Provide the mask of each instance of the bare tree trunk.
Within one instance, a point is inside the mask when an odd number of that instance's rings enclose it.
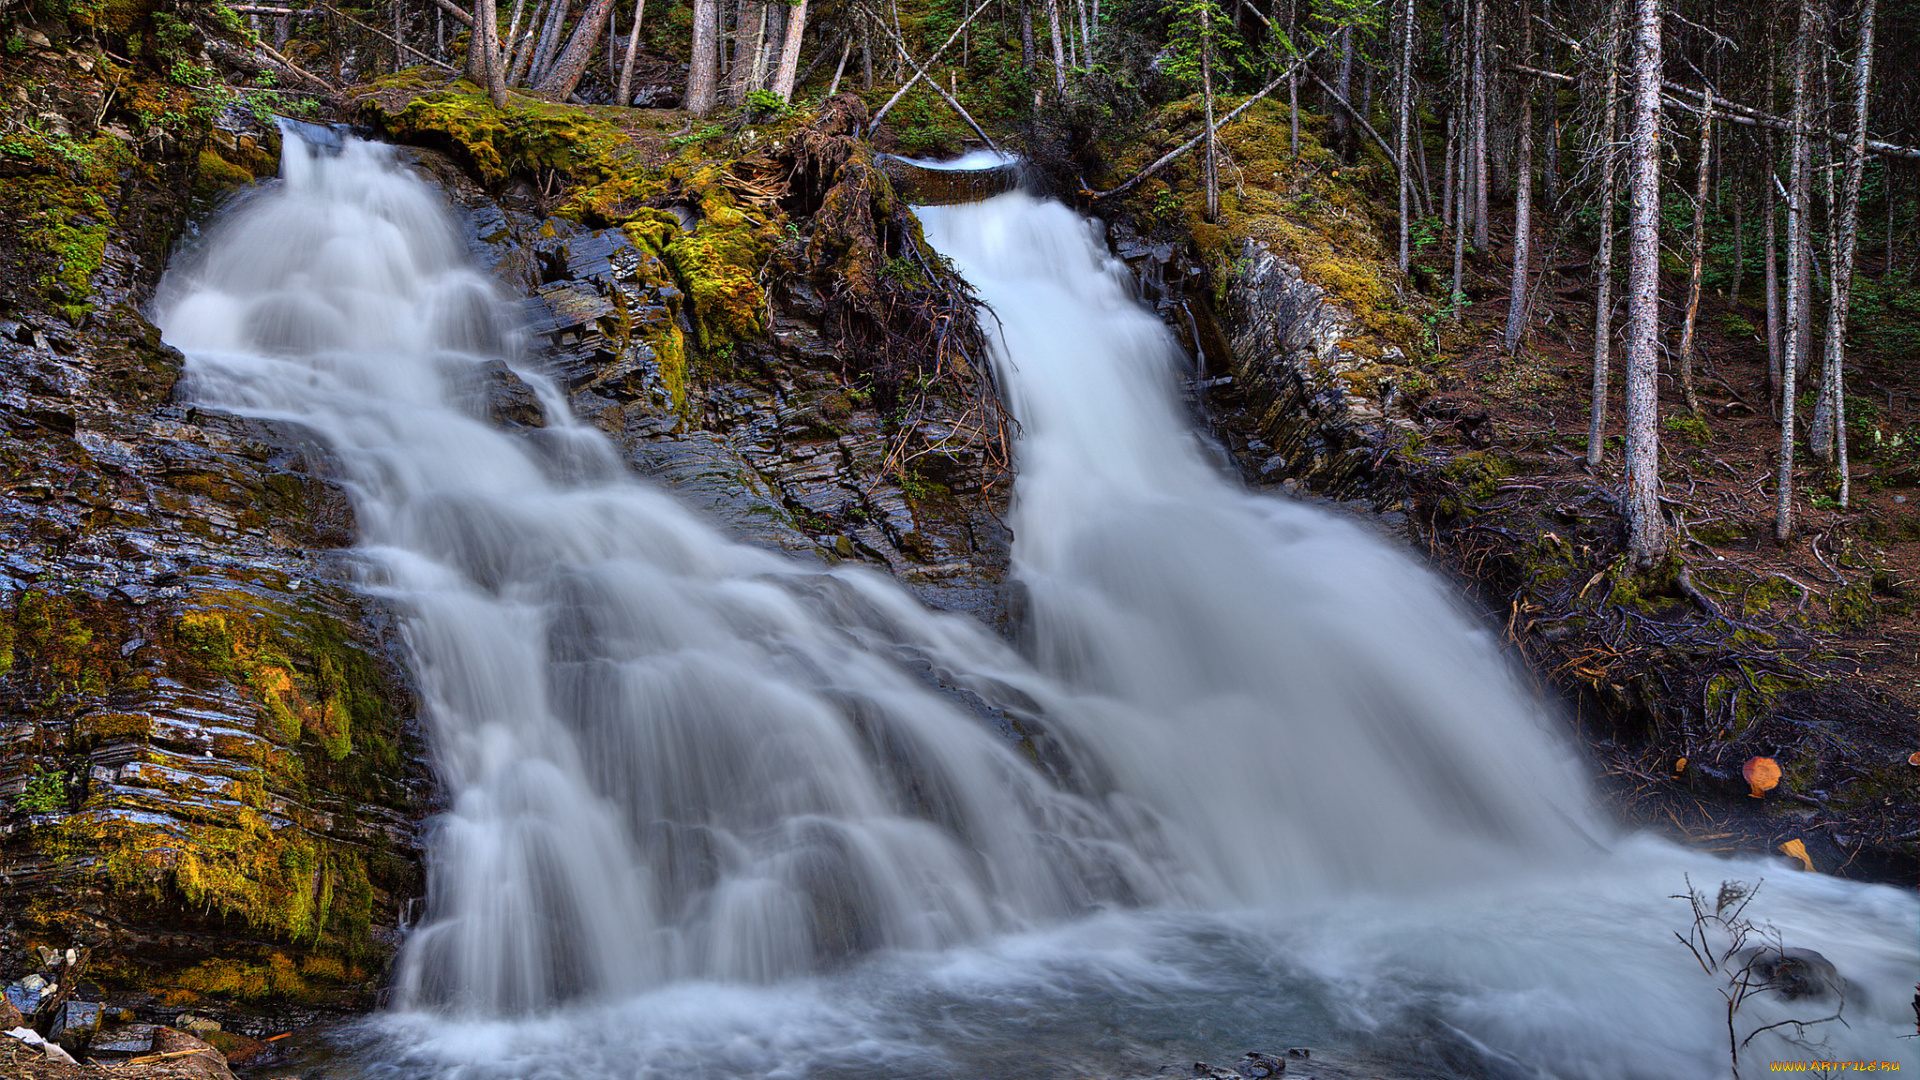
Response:
[[[785,38],[773,87],[774,92],[779,95],[782,101],[790,101],[792,95],[803,38],[807,13],[807,0],[798,0],[788,11]]]
[[[1093,65],[1092,49],[1093,45],[1093,33],[1087,0],[1075,0],[1080,25],[1081,47],[1079,60],[1082,67],[1090,70]]]
[[[1019,23],[1022,53],[1022,70],[1030,75],[1035,68],[1035,52],[1032,28],[1031,14],[1026,0],[1021,0],[1019,15]]]
[[[1202,5],[1201,51],[1206,135],[1205,166],[1206,220],[1211,223],[1219,220],[1218,173],[1211,70],[1212,40],[1212,16],[1211,4]]]
[[[1473,198],[1474,247],[1476,251],[1485,251],[1489,245],[1487,132],[1489,99],[1485,67],[1486,51],[1485,0],[1474,0],[1473,32],[1470,39],[1472,83],[1472,117],[1473,127],[1471,151]]]
[[[632,101],[632,79],[644,14],[645,0],[636,0],[636,7],[627,44],[626,54],[621,68],[614,105],[630,106]]]
[[[555,100],[564,101],[571,95],[592,59],[602,33],[605,29],[614,0],[592,0],[591,6],[583,12],[564,51],[550,66],[548,71],[535,87],[538,92],[553,95]]]
[[[1744,201],[1739,178],[1738,160],[1731,175],[1733,210],[1733,277],[1729,298],[1729,306],[1738,307],[1743,289],[1744,279],[1745,236],[1744,231]],[[1725,158],[1726,148],[1722,145],[1722,170],[1726,168]]]
[[[1601,127],[1600,214],[1600,237],[1595,257],[1594,276],[1596,291],[1595,335],[1592,374],[1592,393],[1587,458],[1588,468],[1597,470],[1605,460],[1604,435],[1608,405],[1612,332],[1614,227],[1617,174],[1616,144],[1618,135],[1618,61],[1623,15],[1622,0],[1613,0],[1609,9],[1606,52],[1603,61],[1606,72],[1604,115]]]
[[[1793,48],[1793,93],[1790,141],[1791,179],[1787,209],[1788,282],[1786,288],[1779,459],[1777,477],[1775,539],[1783,544],[1792,536],[1794,508],[1793,504],[1796,374],[1803,357],[1800,324],[1807,319],[1805,311],[1810,294],[1808,283],[1809,223],[1806,216],[1811,199],[1808,79],[1816,18],[1812,0],[1801,0],[1798,25]]]
[[[497,39],[497,9],[494,0],[474,0],[474,26],[469,38],[468,77],[477,84],[484,87],[496,107],[504,107],[506,103],[506,84]]]
[[[1400,30],[1400,52],[1397,76],[1398,86],[1398,128],[1397,135],[1399,156],[1404,164],[1410,159],[1410,124],[1412,85],[1411,56],[1415,12],[1413,0],[1404,0],[1401,11]],[[1399,216],[1399,267],[1403,274],[1408,270],[1410,262],[1409,190],[1412,180],[1404,167],[1400,172],[1398,188]]]
[[[557,0],[549,6],[548,17],[542,28],[538,44],[533,54],[528,73],[528,82],[536,84],[543,80],[554,54],[559,47],[561,32],[570,9],[570,0]]]
[[[1770,140],[1763,201],[1765,255],[1764,260],[1764,284],[1768,357],[1768,389],[1776,402],[1781,389],[1782,345],[1781,309],[1777,255],[1778,248],[1776,195],[1773,183],[1773,154]]]
[[[1666,555],[1670,541],[1659,503],[1659,434],[1657,384],[1659,318],[1659,241],[1662,0],[1635,0],[1636,22],[1632,49],[1633,97],[1630,126],[1630,170],[1628,322],[1626,337],[1626,459],[1629,550],[1639,565],[1647,566]]]
[[[506,82],[510,85],[520,85],[529,71],[536,37],[536,27],[540,25],[547,4],[541,0],[537,0],[526,25],[516,36],[509,39],[511,46],[508,57]]]
[[[1510,305],[1503,342],[1504,350],[1510,355],[1516,351],[1523,333],[1528,307],[1528,286],[1530,279],[1530,259],[1532,192],[1532,94],[1523,94],[1516,154],[1515,222],[1513,244]],[[1530,5],[1522,0],[1519,11],[1523,27],[1522,53],[1527,63],[1532,64],[1532,28]]]
[[[834,75],[831,80],[826,97],[831,98],[837,95],[846,64],[851,54],[853,46],[853,36],[848,33],[840,59],[837,64]]]
[[[1845,175],[1837,208],[1837,220],[1829,224],[1833,235],[1831,283],[1826,334],[1825,368],[1828,376],[1822,399],[1830,435],[1819,437],[1832,442],[1840,476],[1840,505],[1846,508],[1851,498],[1845,427],[1844,369],[1846,328],[1849,315],[1857,236],[1858,212],[1865,167],[1865,148],[1869,111],[1876,0],[1860,0],[1860,39],[1854,65],[1854,112],[1850,143],[1846,150]]]
[[[683,103],[686,110],[698,118],[711,112],[716,103],[717,79],[717,60],[718,0],[693,0],[690,60],[687,89]]]
[[[862,90],[872,90],[875,75],[873,63],[872,40],[872,18],[869,14],[860,17],[861,35],[862,67]]]
[[[1339,34],[1340,48],[1339,60],[1336,69],[1336,95],[1343,101],[1352,101],[1351,88],[1353,69],[1352,29],[1350,25],[1341,27]],[[1343,162],[1352,162],[1356,140],[1352,133],[1352,124],[1347,111],[1343,109],[1332,109],[1332,132],[1334,137],[1335,151]]]
[[[1067,64],[1059,10],[1058,0],[1046,0],[1046,9],[1052,45],[1054,61],[1054,84],[1057,93],[1064,93]]]
[[[1697,314],[1702,295],[1705,260],[1706,220],[1708,205],[1713,132],[1712,91],[1709,87],[1705,106],[1699,121],[1700,148],[1691,241],[1691,259],[1688,297],[1684,315],[1678,362],[1684,399],[1689,413],[1697,418],[1702,415],[1692,374]]]
[[[736,108],[745,104],[747,92],[759,88],[754,76],[758,57],[763,47],[768,3],[764,0],[742,0],[732,55],[732,65],[725,80],[725,98],[728,105]]]
[[[1299,80],[1297,70],[1290,68],[1288,78],[1289,100],[1289,145],[1290,153],[1297,161],[1300,151],[1299,126]],[[1297,44],[1292,43],[1297,26],[1297,0],[1289,0],[1287,30],[1288,39],[1297,52]],[[1889,241],[1889,266],[1891,266],[1891,241]]]

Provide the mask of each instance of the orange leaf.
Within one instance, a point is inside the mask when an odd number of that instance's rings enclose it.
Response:
[[[1689,759],[1685,757],[1679,757],[1674,764],[1673,770],[1676,775],[1684,774]]]
[[[1751,797],[1761,798],[1778,785],[1781,773],[1777,764],[1772,758],[1756,756],[1748,760],[1743,766],[1742,775],[1749,784]]]
[[[1814,871],[1814,866],[1803,842],[1799,839],[1793,839],[1779,845],[1778,850],[1799,862],[1803,871],[1810,872]]]
[[[1915,752],[1908,757],[1909,765],[1920,766],[1920,752]]]

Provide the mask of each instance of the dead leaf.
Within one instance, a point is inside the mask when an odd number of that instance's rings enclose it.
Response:
[[[1920,768],[1920,752],[1915,752],[1909,756],[1908,760],[1909,764]]]
[[[1747,781],[1750,787],[1750,797],[1761,798],[1778,785],[1782,773],[1773,758],[1755,756],[1746,761],[1742,769],[1743,778]]]
[[[1785,842],[1779,845],[1778,850],[1799,862],[1804,872],[1814,872],[1814,866],[1805,846],[1801,840],[1796,838]]]
[[[1676,775],[1684,774],[1689,759],[1685,757],[1679,757],[1674,764],[1673,770]]]

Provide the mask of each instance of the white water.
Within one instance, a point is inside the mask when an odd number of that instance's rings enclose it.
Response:
[[[1683,875],[1710,891],[1722,878],[1769,876],[1755,909],[1793,944],[1822,950],[1854,984],[1845,1028],[1821,1027],[1832,1057],[1914,1061],[1903,1031],[1920,916],[1912,894],[1698,857],[1647,839],[1618,843],[1593,819],[1578,768],[1482,630],[1453,608],[1433,578],[1349,522],[1232,488],[1205,467],[1171,394],[1177,352],[1080,218],[1022,195],[923,213],[929,237],[978,287],[1005,329],[1000,375],[1022,424],[1014,559],[1034,598],[1026,659],[968,620],[929,612],[874,573],[811,567],[732,543],[624,468],[599,434],[565,419],[534,440],[490,429],[472,404],[476,364],[514,353],[506,303],[469,268],[434,196],[367,143],[316,159],[290,140],[285,183],[240,207],[167,281],[158,317],[202,404],[301,421],[336,447],[358,508],[367,585],[402,610],[439,770],[453,801],[432,835],[430,909],[395,974],[401,1010],[360,1030],[361,1049],[311,1075],[1042,1077],[1291,1044],[1372,1046],[1418,1059],[1446,1055],[1461,1075],[1718,1076],[1726,1070],[1721,998],[1670,933],[1686,926]],[[1050,737],[1059,775],[1045,774],[952,691],[958,686]],[[1753,1001],[1741,1023],[1799,1015],[1784,1003]],[[566,415],[554,390],[529,371],[554,417]],[[1788,1055],[1771,1034],[1747,1058]]]

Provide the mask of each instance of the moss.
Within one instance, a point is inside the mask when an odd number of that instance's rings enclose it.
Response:
[[[1490,451],[1474,451],[1457,455],[1445,465],[1442,471],[1459,484],[1475,499],[1484,501],[1496,494],[1500,481],[1515,475],[1516,467],[1511,460]]]
[[[1871,625],[1877,620],[1878,612],[1871,581],[1862,581],[1836,590],[1827,597],[1829,611],[1836,625],[1843,629],[1856,629]]]

